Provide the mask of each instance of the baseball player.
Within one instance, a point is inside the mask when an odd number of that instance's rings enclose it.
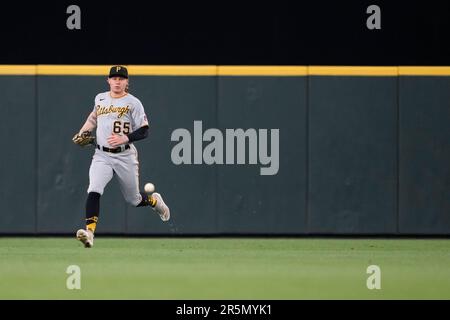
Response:
[[[139,192],[139,169],[138,154],[134,142],[144,139],[148,136],[149,124],[141,101],[128,92],[128,69],[123,66],[113,66],[110,70],[108,80],[110,91],[98,94],[95,98],[95,107],[80,130],[73,138],[74,143],[82,146],[93,144],[96,149],[90,166],[88,194],[86,202],[86,229],[77,230],[76,238],[87,248],[93,247],[94,234],[98,220],[100,199],[105,187],[115,175],[119,180],[121,192],[128,203],[134,206],[151,206],[164,222],[170,219],[170,211],[159,193],[154,193],[150,196],[143,192]],[[92,133],[96,129],[95,138]]]

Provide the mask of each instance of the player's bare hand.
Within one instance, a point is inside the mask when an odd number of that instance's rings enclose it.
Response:
[[[107,140],[108,143],[114,148],[127,143],[129,140],[127,136],[125,135],[118,135],[113,133]]]

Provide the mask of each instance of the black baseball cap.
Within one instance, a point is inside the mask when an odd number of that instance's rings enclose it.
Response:
[[[111,67],[109,74],[109,78],[114,77],[121,77],[129,79],[128,78],[128,72],[127,68],[123,66],[118,65],[116,66]]]

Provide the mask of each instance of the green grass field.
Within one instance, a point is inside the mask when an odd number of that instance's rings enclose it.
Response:
[[[73,238],[0,238],[0,299],[328,299],[450,299],[450,240],[309,239],[187,238],[104,238],[98,236],[93,249],[85,249]],[[81,290],[68,290],[66,286],[68,265],[78,265],[81,269]],[[381,290],[367,290],[366,281],[369,276],[366,272],[368,265],[378,265],[381,269]]]

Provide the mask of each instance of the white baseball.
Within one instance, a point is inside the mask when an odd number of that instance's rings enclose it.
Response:
[[[153,193],[155,191],[155,187],[154,184],[150,183],[146,183],[144,187],[145,192],[148,193]]]

